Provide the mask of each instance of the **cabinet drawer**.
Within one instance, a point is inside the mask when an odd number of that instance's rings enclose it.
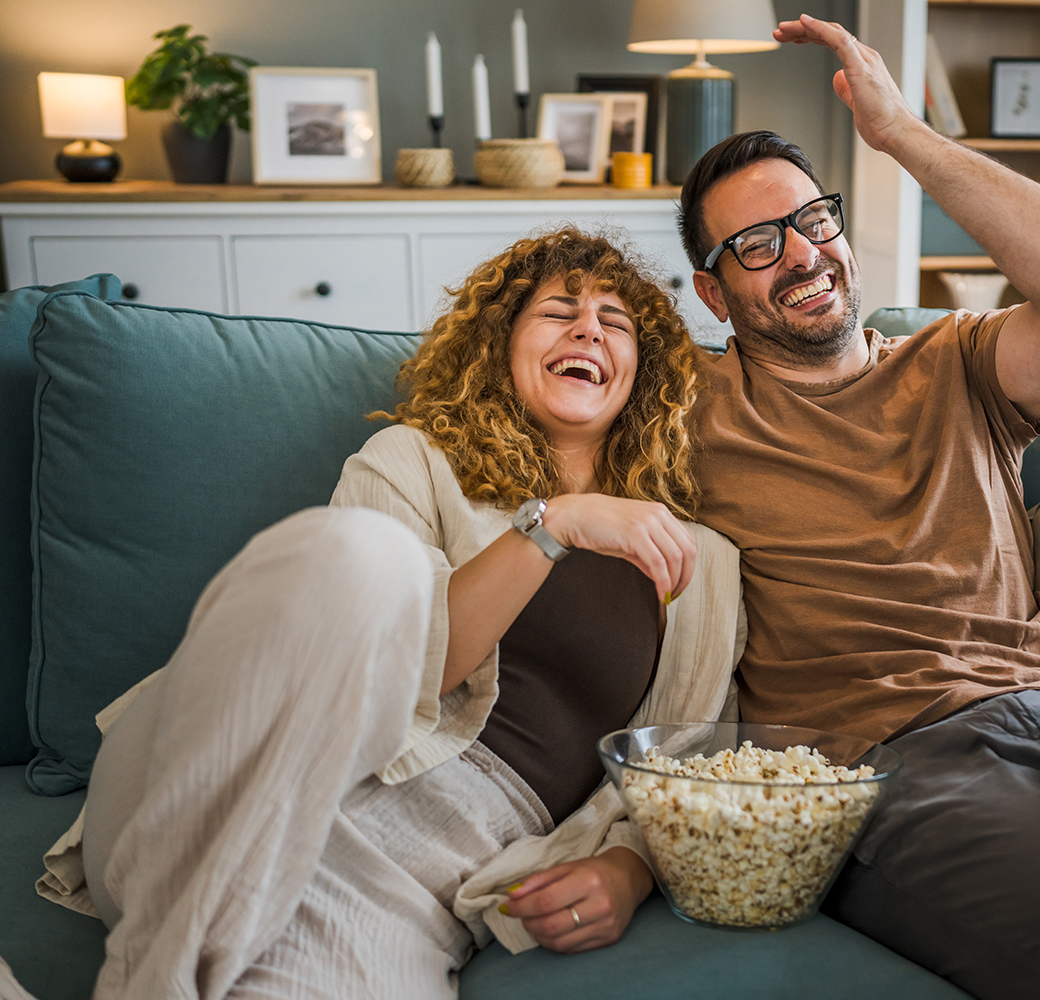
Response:
[[[273,236],[237,236],[233,241],[239,312],[249,315],[282,316],[376,330],[409,331],[416,328],[411,301],[411,283],[408,236],[401,234],[382,235],[277,237]]]
[[[184,307],[223,313],[227,313],[222,244],[220,237],[182,237],[106,236],[100,237],[38,236],[31,239],[35,281],[48,285],[82,278],[99,272],[112,272],[124,283],[124,296],[150,305]]]
[[[479,265],[510,246],[520,235],[516,230],[492,233],[422,234],[419,245],[421,273],[420,294],[421,323],[425,328],[441,312],[446,303],[445,286],[457,286]]]
[[[686,321],[694,340],[704,344],[723,345],[733,332],[730,322],[720,323],[698,296],[693,284],[693,269],[685,253],[679,237],[674,231],[664,232],[633,231],[631,235],[641,249],[663,265],[665,279],[676,294],[679,311]]]

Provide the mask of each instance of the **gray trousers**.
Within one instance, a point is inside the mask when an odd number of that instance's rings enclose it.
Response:
[[[424,664],[432,594],[432,565],[413,533],[388,516],[361,509],[323,508],[301,512],[260,534],[216,577],[199,600],[184,639],[162,674],[138,696],[106,736],[88,790],[84,834],[84,864],[89,892],[110,930],[94,999],[335,1000],[422,998],[446,1000],[456,994],[456,974],[486,927],[469,927],[452,914],[452,902],[460,883],[518,837],[545,833],[552,824],[543,806],[517,774],[480,745],[402,784],[385,785],[372,775],[396,756],[411,724]]]
[[[904,768],[824,904],[824,912],[946,978],[982,1000],[1036,1000],[1040,995],[1040,689],[997,696],[974,704],[941,721],[891,741],[904,758]]]

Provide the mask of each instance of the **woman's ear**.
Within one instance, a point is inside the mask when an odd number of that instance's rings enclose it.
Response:
[[[694,273],[693,278],[694,286],[699,297],[720,322],[726,322],[729,316],[722,289],[716,277],[707,271],[699,270]]]

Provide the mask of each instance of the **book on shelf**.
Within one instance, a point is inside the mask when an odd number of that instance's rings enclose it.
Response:
[[[925,91],[925,113],[927,122],[938,132],[953,137],[960,137],[966,135],[967,131],[934,36],[930,32],[927,37]]]

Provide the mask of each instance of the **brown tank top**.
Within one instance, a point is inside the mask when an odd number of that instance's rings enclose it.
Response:
[[[658,658],[659,607],[653,583],[630,562],[578,549],[557,564],[499,643],[499,696],[479,740],[512,767],[542,800],[555,824],[560,822],[583,803],[604,777],[596,749],[598,737],[628,724],[653,680]]]

